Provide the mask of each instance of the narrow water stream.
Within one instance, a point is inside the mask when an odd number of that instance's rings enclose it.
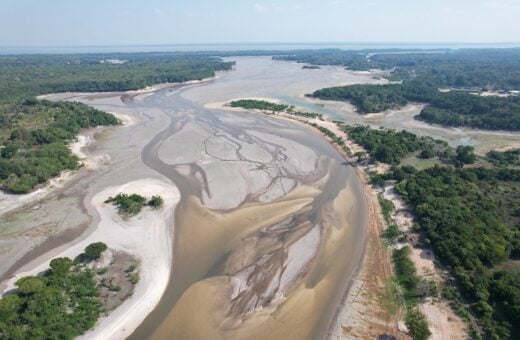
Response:
[[[145,106],[161,107],[170,117],[172,123],[143,148],[142,159],[146,165],[171,179],[181,191],[182,197],[176,210],[173,263],[169,284],[160,303],[135,332],[130,339],[156,338],[161,339],[234,338],[238,339],[253,338],[316,339],[324,336],[351,277],[362,256],[364,247],[365,203],[353,171],[325,140],[299,125],[256,114],[224,112],[206,109],[200,105],[183,97],[183,89],[159,91],[145,101]],[[198,126],[210,131],[213,135],[226,136],[228,143],[234,145],[239,161],[254,164],[255,170],[262,171],[264,166],[275,170],[271,185],[282,178],[294,181],[292,188],[276,199],[259,201],[258,195],[250,194],[236,207],[229,209],[210,209],[204,205],[204,191],[214,198],[220,194],[207,185],[208,176],[197,162],[190,163],[165,161],[160,156],[176,144],[168,144],[167,140],[188,126]],[[286,152],[293,144],[301,145],[316,157],[312,171],[303,172],[291,167],[295,156]],[[270,159],[264,162],[253,159],[255,155],[246,155],[242,148],[252,143],[270,153]],[[221,158],[214,161],[224,172],[228,159]]]

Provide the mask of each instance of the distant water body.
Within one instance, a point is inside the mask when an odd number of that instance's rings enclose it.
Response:
[[[347,50],[376,49],[403,48],[401,49],[444,49],[448,48],[452,49],[469,48],[509,48],[520,47],[520,42],[518,43],[261,43],[211,44],[183,44],[161,45],[134,45],[90,46],[0,46],[0,54],[62,54],[85,53],[124,53],[147,52],[184,52],[207,51],[236,51],[259,50],[287,50],[310,49],[328,49],[333,48]]]

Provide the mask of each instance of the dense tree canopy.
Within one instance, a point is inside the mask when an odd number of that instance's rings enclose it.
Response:
[[[520,256],[520,234],[519,225],[514,218],[514,211],[508,207],[509,197],[518,202],[517,197],[520,186],[520,170],[508,169],[458,169],[436,166],[432,168],[413,173],[407,172],[396,188],[413,210],[416,217],[417,224],[424,235],[425,242],[432,246],[438,259],[451,269],[465,298],[470,302],[473,310],[479,318],[488,338],[507,338],[511,332],[516,335],[520,308],[515,297],[519,286],[518,275],[513,272],[492,275],[492,269],[510,259]],[[506,302],[505,296],[511,297]]]
[[[482,49],[480,50],[432,50],[428,51],[400,50],[374,50],[352,51],[328,50],[314,51],[296,51],[284,56],[276,56],[275,59],[292,60],[321,65],[342,65],[355,70],[364,70],[375,68],[386,70],[391,80],[400,80],[403,84],[379,85],[355,85],[329,88],[316,91],[311,96],[329,100],[347,100],[352,102],[360,114],[378,112],[404,105],[411,100],[430,104],[416,118],[429,122],[449,126],[467,126],[484,129],[520,130],[520,97],[484,97],[470,93],[470,91],[492,90],[497,91],[520,90],[520,49]],[[449,88],[451,92],[441,92],[438,88]]]
[[[434,148],[438,152],[447,148],[447,144],[439,140],[435,140],[429,137],[421,137],[404,130],[400,131],[396,131],[388,129],[373,129],[367,126],[357,126],[341,125],[341,128],[348,133],[349,138],[360,145],[370,153],[375,160],[390,164],[399,164],[402,159],[412,153],[421,150],[427,150],[433,153]]]
[[[409,101],[416,101],[430,104],[422,110],[416,118],[427,122],[450,126],[468,126],[485,129],[520,130],[520,97],[485,97],[472,94],[462,91],[441,92],[437,89],[421,82],[418,78],[401,84],[381,85],[353,85],[321,89],[310,95],[319,99],[351,101],[360,114],[375,112],[380,112],[387,109],[403,106]]]
[[[121,91],[137,89],[159,83],[198,80],[214,76],[215,71],[231,69],[233,63],[223,62],[219,59],[199,54],[171,53],[120,53],[102,54],[94,53],[92,54],[53,55],[14,55],[0,56],[0,100],[11,98],[28,97],[40,94],[73,91],[89,92],[98,91]],[[109,62],[115,60],[119,63]]]
[[[230,102],[229,105],[232,107],[239,107],[247,109],[256,109],[260,110],[278,112],[283,111],[289,108],[289,105],[272,103],[267,101],[261,100],[245,99],[241,99],[243,100],[238,100]]]
[[[99,296],[100,290],[94,278],[94,273],[81,261],[74,262],[68,258],[55,258],[50,263],[50,268],[44,275],[23,277],[16,282],[17,289],[12,293],[0,299],[0,338],[8,340],[29,339],[73,339],[94,326],[102,311],[102,306]],[[85,259],[89,257],[83,254],[79,258]]]
[[[0,143],[3,147],[0,154],[0,187],[14,193],[24,193],[30,191],[37,185],[46,181],[66,169],[75,169],[79,166],[77,157],[73,155],[67,146],[81,129],[102,125],[112,125],[120,123],[113,115],[96,110],[83,104],[62,102],[54,103],[47,101],[22,101],[10,107],[10,113],[4,117],[4,121],[0,128]]]

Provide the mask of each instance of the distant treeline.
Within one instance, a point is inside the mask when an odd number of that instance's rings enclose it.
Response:
[[[382,69],[387,71],[387,79],[401,81],[401,84],[383,85],[357,85],[325,89],[314,92],[312,96],[328,100],[347,100],[352,102],[360,113],[373,113],[403,106],[411,100],[431,104],[418,115],[416,119],[447,126],[465,126],[484,129],[520,130],[520,96],[502,97],[481,97],[468,92],[485,90],[500,91],[520,90],[520,48],[512,49],[469,49],[453,50],[445,49],[420,51],[416,50],[372,50],[350,51],[337,50],[295,51],[272,57],[278,60],[289,60],[316,65],[340,65],[352,70]],[[438,88],[447,88],[455,90],[447,93],[440,92]]]
[[[328,88],[316,91],[311,96],[319,99],[350,101],[361,114],[379,112],[388,109],[395,108],[405,105],[410,101],[429,103],[416,118],[427,122],[450,126],[466,126],[484,129],[520,130],[520,96],[506,98],[490,96],[486,97],[472,94],[462,91],[442,92],[418,79],[403,82],[403,84],[375,85],[356,85]]]
[[[277,55],[272,58],[279,60],[287,60],[316,65],[340,65],[352,70],[364,70],[375,69],[392,70],[392,78],[400,80],[419,78],[432,86],[441,87],[472,88],[495,90],[520,90],[520,47],[510,49],[462,49],[456,50],[444,49],[426,50],[392,49],[350,51],[334,49],[311,51],[291,51],[284,55]]]
[[[227,70],[232,68],[233,62],[224,62],[218,58],[194,54],[156,53],[137,53],[133,54],[90,54],[68,55],[28,55],[0,56],[0,102],[10,98],[28,97],[46,93],[73,91],[119,91],[139,89],[154,84],[168,82],[181,82],[191,80],[199,80],[214,76],[216,71]]]

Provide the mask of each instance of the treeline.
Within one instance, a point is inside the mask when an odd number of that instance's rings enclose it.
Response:
[[[380,112],[387,109],[405,105],[411,100],[430,104],[415,118],[429,122],[449,126],[465,126],[486,129],[520,130],[520,97],[487,97],[475,95],[462,91],[440,92],[438,89],[416,79],[407,81],[402,84],[380,85],[357,85],[337,87],[322,89],[315,92],[309,96],[327,100],[347,100],[352,102],[356,107],[359,113]]]
[[[288,109],[289,105],[282,104],[278,104],[262,100],[244,99],[241,100],[231,101],[228,106],[234,107],[238,107],[251,110],[254,109],[276,112],[280,112]]]
[[[373,86],[356,84],[349,86],[328,88],[316,91],[312,95],[313,97],[328,100],[333,100],[350,101],[356,108],[358,112],[363,114],[368,113],[374,113],[396,108],[406,105],[408,102],[406,98],[403,94],[402,87],[397,84],[393,84]]]
[[[416,218],[416,224],[423,236],[423,242],[432,246],[438,259],[450,269],[464,298],[469,304],[473,312],[478,318],[487,339],[503,339],[518,336],[520,315],[519,274],[518,269],[508,270],[501,269],[500,265],[511,259],[517,259],[520,255],[520,233],[517,220],[511,219],[516,212],[506,205],[512,194],[516,201],[520,190],[520,170],[500,168],[496,169],[477,168],[473,169],[458,169],[436,166],[429,169],[418,171],[411,169],[395,169],[389,176],[399,181],[396,188],[413,211]]]
[[[370,63],[373,68],[386,69],[394,69],[393,76],[399,79],[409,79],[418,78],[436,87],[448,87],[472,89],[499,90],[520,90],[520,48],[511,49],[467,49],[439,51],[433,51],[429,53],[394,53],[376,54],[370,57]]]
[[[0,127],[0,142],[2,146],[0,150],[0,188],[13,193],[25,193],[31,190],[37,185],[44,182],[66,169],[74,170],[78,167],[78,158],[72,154],[67,145],[79,133],[80,129],[103,125],[114,125],[120,123],[113,115],[91,108],[84,104],[63,102],[55,103],[47,101],[27,100],[21,100],[20,102],[10,106],[9,114],[3,115]]]
[[[370,65],[366,57],[366,53],[354,51],[347,51],[336,49],[326,49],[322,50],[314,50],[292,51],[286,55],[278,55],[273,57],[274,60],[278,60],[295,61],[301,63],[307,63],[313,65],[328,65],[343,66],[353,70],[369,70]]]
[[[95,278],[96,274],[87,266],[88,262],[97,259],[107,247],[104,243],[98,242],[88,246],[83,253],[74,260],[65,257],[53,259],[50,263],[50,267],[44,275],[23,277],[16,282],[16,290],[0,299],[0,339],[73,339],[93,327],[100,316],[103,308],[99,297],[100,289]]]
[[[494,150],[492,150],[487,153],[487,157],[489,161],[498,166],[520,166],[520,149],[513,149],[507,150],[502,152]]]
[[[130,54],[90,54],[68,55],[28,55],[0,56],[0,103],[10,98],[28,97],[46,93],[74,91],[88,92],[99,91],[122,91],[139,89],[154,84],[168,82],[181,82],[191,80],[199,80],[214,76],[216,71],[227,70],[231,69],[233,62],[224,62],[218,58],[194,54],[160,53],[132,53]],[[124,63],[118,64],[102,62],[108,60],[117,60]]]
[[[335,49],[311,51],[292,51],[284,55],[277,55],[272,59],[281,60],[287,60],[316,65],[340,65],[352,70],[366,70],[373,69],[392,70],[392,79],[403,80],[418,78],[432,86],[496,90],[520,90],[520,48],[510,49],[463,49],[453,50],[447,49],[425,50],[401,49],[377,49],[353,51]]]
[[[447,143],[439,140],[435,140],[430,137],[417,136],[417,135],[404,130],[398,131],[383,128],[379,129],[373,129],[367,126],[351,126],[343,124],[339,127],[347,133],[349,138],[366,149],[371,156],[377,161],[390,164],[399,164],[401,160],[412,153],[420,151],[418,156],[424,158],[431,158],[436,155],[449,157],[451,155],[445,154],[448,149]]]

